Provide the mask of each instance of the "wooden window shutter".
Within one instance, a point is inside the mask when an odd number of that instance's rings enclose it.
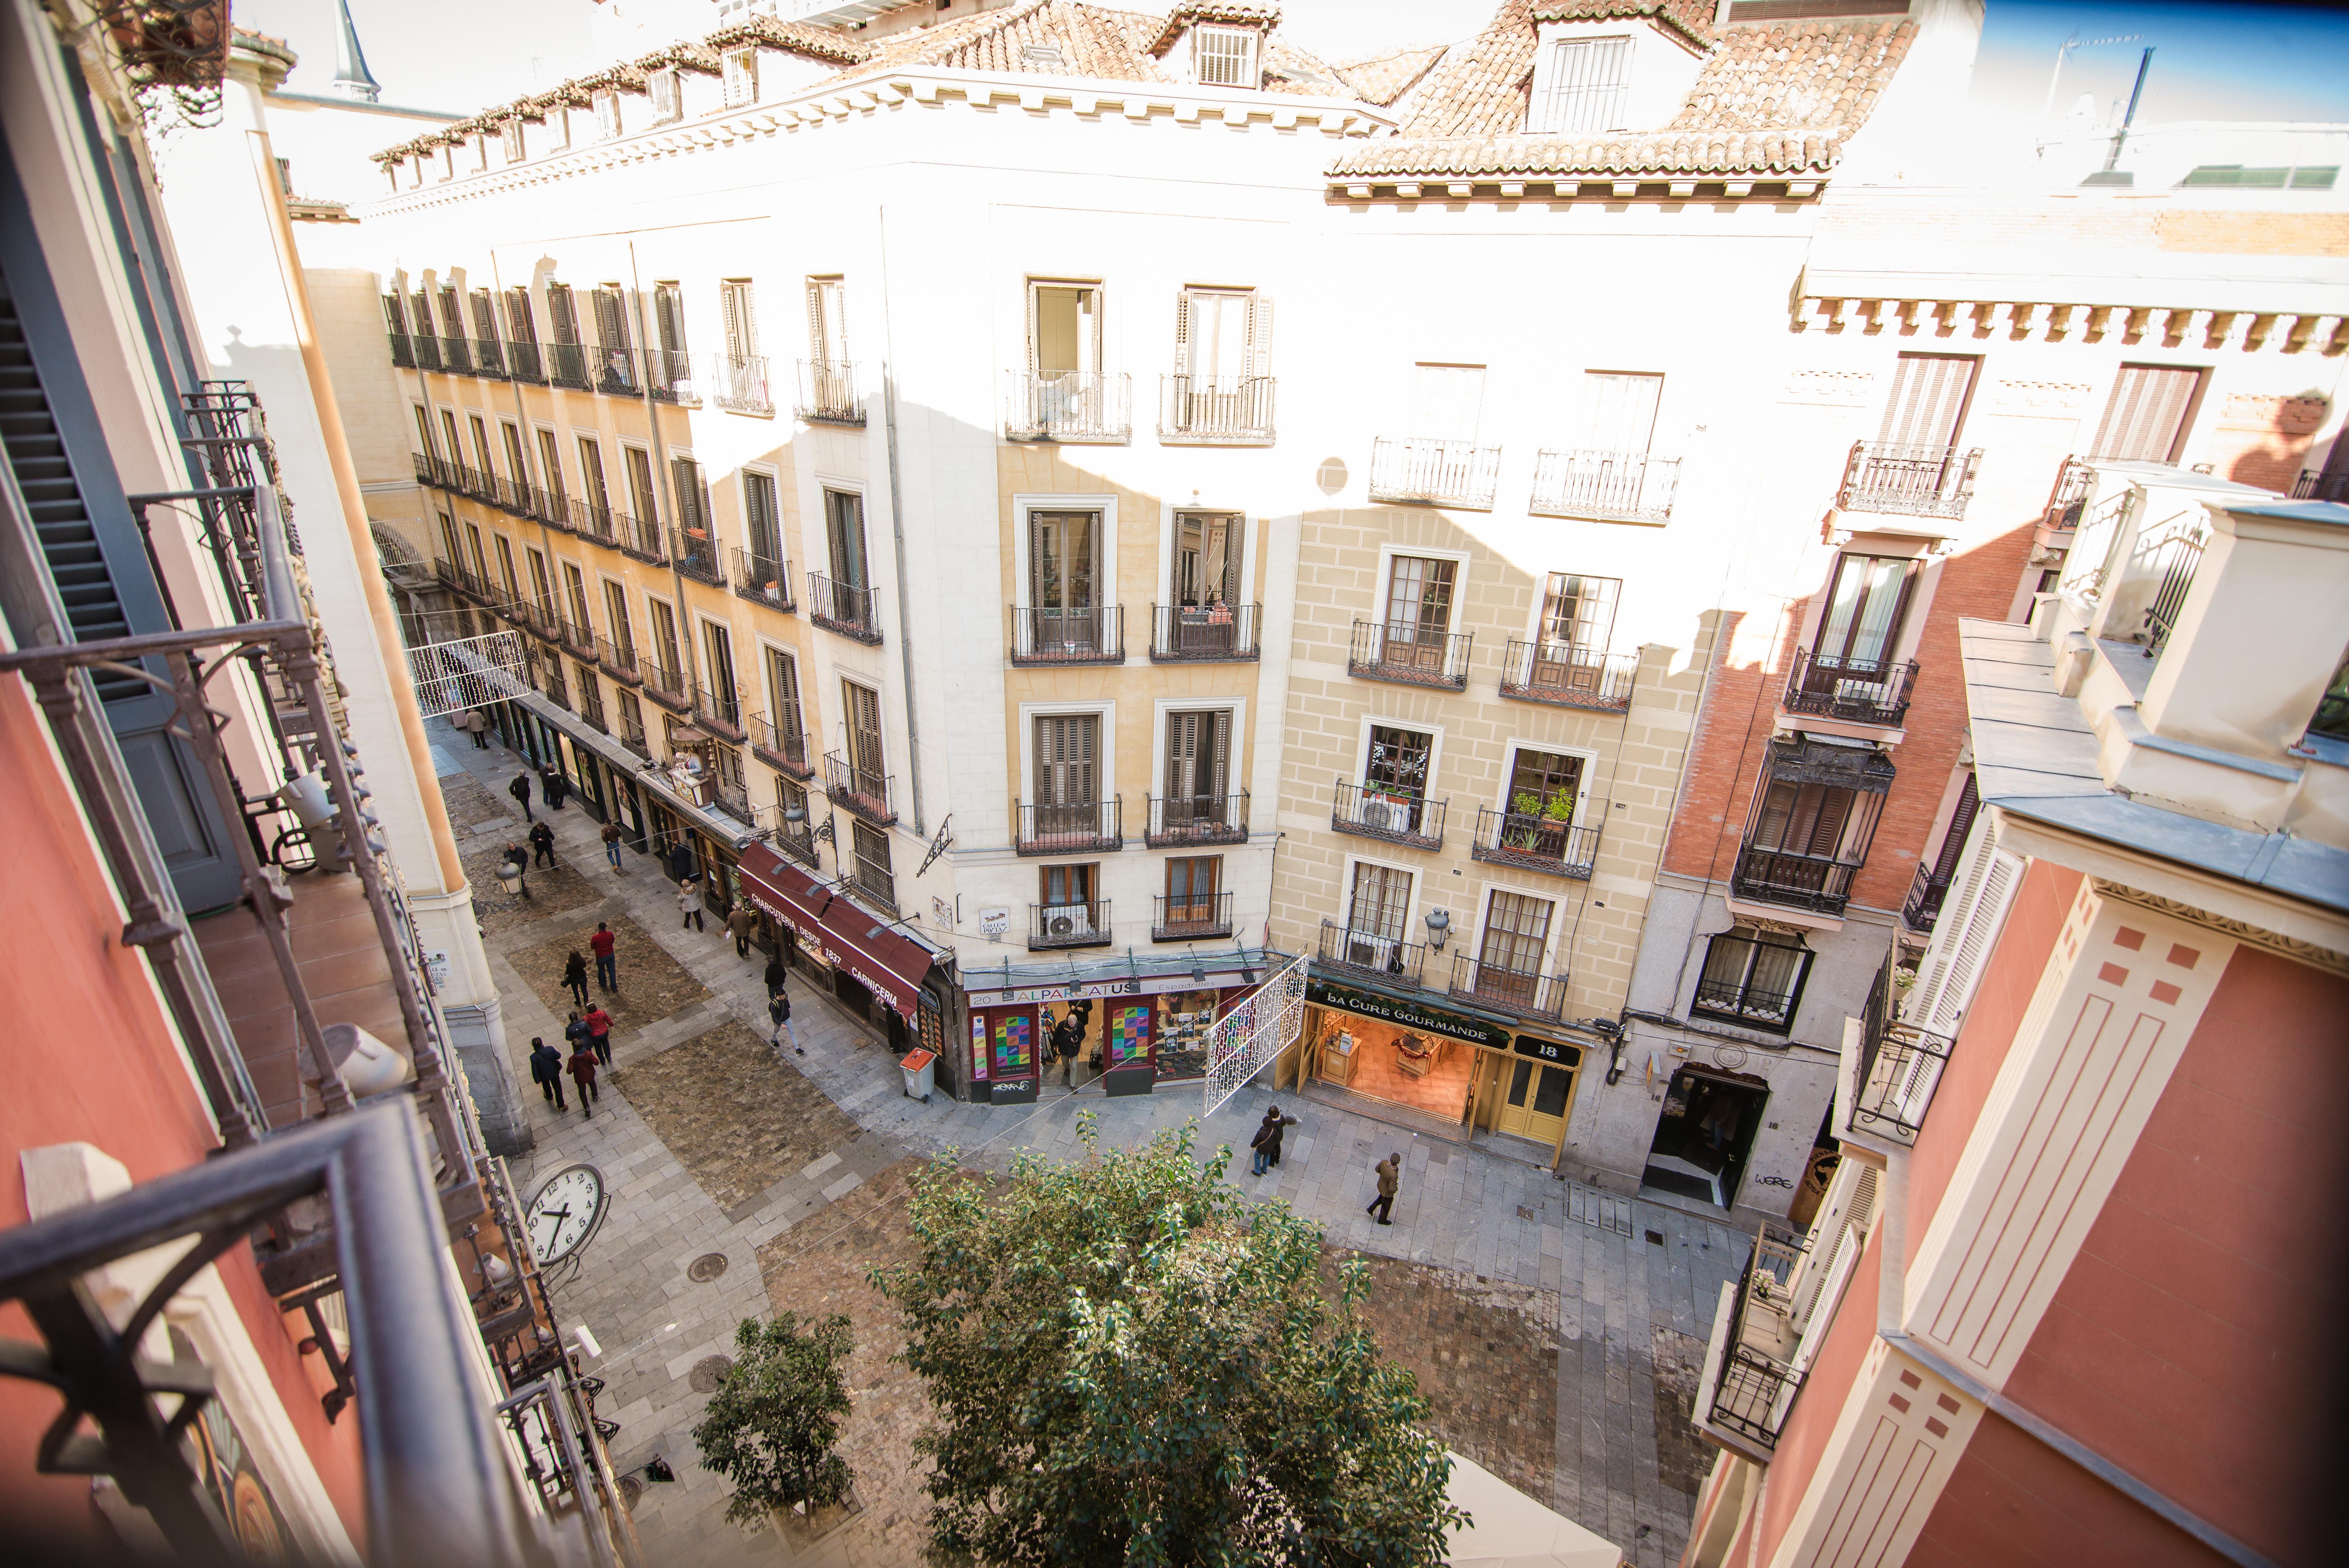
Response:
[[[1227,783],[1229,762],[1231,711],[1225,709],[1213,712],[1210,743],[1211,764],[1208,793],[1219,800],[1228,793]]]
[[[413,293],[414,315],[417,325],[417,335],[422,336],[435,335],[436,332],[429,297],[426,291],[419,288]]]
[[[538,342],[529,289],[524,286],[513,286],[505,291],[505,318],[510,341],[533,345]]]
[[[387,294],[381,297],[388,330],[393,334],[404,337],[409,335],[405,311],[397,294]]]
[[[460,337],[466,335],[464,315],[460,304],[459,291],[452,285],[443,284],[440,291],[440,305],[443,335]]]
[[[1792,1299],[1788,1321],[1798,1334],[1819,1322],[1822,1308],[1830,1313],[1873,1227],[1877,1204],[1878,1176],[1873,1165],[1847,1158],[1837,1172],[1822,1217],[1811,1229],[1816,1241],[1788,1282]],[[1805,1353],[1814,1348],[1820,1336],[1806,1334]]]
[[[577,345],[580,341],[575,306],[569,284],[550,282],[546,286],[546,301],[555,342],[560,345]]]
[[[1257,291],[1249,296],[1247,325],[1247,374],[1252,377],[1266,377],[1271,375],[1273,332],[1273,303],[1268,295]]]
[[[600,346],[607,351],[625,354],[629,349],[629,340],[623,306],[623,295],[616,287],[599,287],[593,294]]]
[[[1930,1013],[1920,1019],[1920,1026],[1932,1033],[1953,1038],[1972,998],[2022,878],[2024,862],[2010,853],[1992,848],[1984,865],[1980,889],[1950,951]]]
[[[737,360],[748,359],[756,354],[755,308],[751,284],[746,280],[730,280],[721,284],[721,304],[728,356]]]
[[[657,331],[662,350],[671,354],[686,353],[685,330],[680,293],[676,283],[657,284],[655,302]]]
[[[1955,444],[1973,385],[1978,361],[1969,356],[1903,355],[1899,356],[1878,439],[1886,444],[1946,447]]]
[[[471,298],[474,335],[481,340],[495,340],[498,335],[492,296],[488,289],[481,289],[473,292]]]
[[[2173,459],[2189,406],[2204,374],[2199,369],[2126,364],[2120,369],[2112,395],[2088,454],[2092,457],[2167,463]]]
[[[1932,876],[1947,885],[1954,874],[1957,863],[1979,808],[1976,777],[1969,772],[1962,785],[1961,797],[1955,808],[1942,843],[1935,860]]]
[[[1179,712],[1168,714],[1165,794],[1169,800],[1184,799],[1195,794],[1197,776],[1200,713]]]

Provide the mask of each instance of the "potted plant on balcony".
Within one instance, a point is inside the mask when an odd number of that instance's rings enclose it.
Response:
[[[1504,834],[1505,845],[1514,851],[1557,859],[1563,858],[1567,839],[1567,830],[1575,811],[1574,797],[1562,791],[1545,799],[1530,791],[1518,791],[1513,798]]]

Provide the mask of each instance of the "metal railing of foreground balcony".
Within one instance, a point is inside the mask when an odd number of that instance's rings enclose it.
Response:
[[[410,339],[416,369],[439,371],[441,367],[439,337],[429,334],[416,334]]]
[[[862,427],[866,421],[864,402],[857,391],[857,366],[850,361],[797,361],[797,389],[794,416],[804,422]]]
[[[150,1331],[197,1272],[235,1248],[280,1230],[293,1204],[333,1214],[336,1244],[331,1260],[343,1305],[367,1491],[368,1560],[382,1563],[461,1563],[515,1568],[534,1559],[501,1442],[468,1371],[481,1353],[476,1328],[445,1286],[447,1236],[426,1153],[405,1107],[377,1105],[239,1147],[113,1196],[0,1232],[0,1299],[22,1305],[46,1346],[17,1347],[19,1369],[57,1388],[67,1414],[36,1463],[43,1472],[109,1476],[191,1561],[243,1561],[243,1548],[209,1494],[214,1479],[182,1434],[217,1394],[210,1371],[191,1362],[156,1363],[141,1353]],[[118,1326],[83,1278],[93,1271],[192,1236],[197,1239]],[[177,1410],[165,1414],[159,1395],[171,1395]]]
[[[1112,945],[1113,942],[1111,901],[1102,899],[1073,903],[1030,905],[1031,918],[1028,945],[1033,950]]]
[[[1221,796],[1150,797],[1145,842],[1152,848],[1245,843],[1248,835],[1249,793],[1245,789]]]
[[[1733,868],[1731,882],[1732,894],[1738,899],[1840,915],[1847,905],[1852,882],[1861,864],[1826,857],[1750,848],[1742,848]]]
[[[1326,919],[1321,922],[1317,957],[1318,965],[1361,973],[1391,984],[1416,989],[1421,985],[1425,947],[1381,932],[1354,930]]]
[[[1639,656],[1636,653],[1611,655],[1554,642],[1511,640],[1505,652],[1499,690],[1505,697],[1605,712],[1627,712],[1635,687]]]
[[[578,713],[582,720],[601,733],[609,733],[599,684],[584,664],[576,672],[580,703]]]
[[[567,648],[574,652],[584,660],[593,661],[597,654],[597,638],[590,624],[558,615],[557,622],[560,641]]]
[[[2070,533],[2076,530],[2090,487],[2094,470],[2088,460],[2077,456],[2066,457],[2060,466],[2041,521],[2041,530],[2050,533]]]
[[[1098,851],[1115,851],[1123,847],[1122,796],[1098,801],[1062,803],[1021,802],[1018,806],[1017,853],[1027,855],[1050,855]]]
[[[1494,503],[1501,448],[1479,446],[1472,440],[1408,438],[1375,438],[1369,487],[1370,500],[1377,501],[1490,510]]]
[[[607,674],[619,680],[632,684],[638,684],[642,678],[637,669],[636,653],[632,644],[620,644],[606,636],[599,636],[597,640],[597,662]]]
[[[1820,655],[1806,649],[1797,649],[1783,699],[1785,710],[1851,723],[1893,727],[1903,724],[1919,668],[1915,661],[1865,660]]]
[[[2349,467],[2329,471],[2313,469],[2302,470],[2295,481],[2292,491],[2293,499],[2314,500],[2349,503]]]
[[[625,348],[614,348],[606,346],[591,351],[587,359],[595,375],[595,390],[607,395],[620,397],[636,397],[641,394],[642,383],[634,355]]]
[[[628,749],[644,758],[651,759],[649,743],[641,721],[640,711],[625,705],[619,708],[619,725],[616,738]]]
[[[1854,1075],[1850,1119],[1853,1130],[1877,1134],[1912,1147],[1953,1046],[1950,1039],[1903,1022],[1899,1017],[1901,947],[1897,941],[1890,945],[1872,987],[1859,1029],[1859,1059]]]
[[[504,358],[509,379],[532,384],[544,384],[547,379],[540,346],[537,343],[508,339],[503,341]]]
[[[1943,905],[1950,883],[1947,878],[1936,874],[1934,866],[1929,861],[1920,861],[1903,906],[1902,920],[1909,930],[1920,934],[1930,934]]]
[[[1741,1439],[1764,1458],[1771,1454],[1804,1378],[1777,1348],[1791,1350],[1792,1335],[1785,1329],[1787,1284],[1801,1255],[1800,1248],[1774,1239],[1761,1233],[1745,1274],[1733,1286],[1733,1305],[1719,1350],[1719,1365],[1713,1387],[1699,1390],[1698,1425],[1717,1425]]]
[[[1962,518],[1971,494],[1982,454],[1982,449],[1861,441],[1854,442],[1836,502],[1841,510],[1954,519]]]
[[[1455,954],[1448,990],[1451,995],[1526,1017],[1555,1021],[1562,1018],[1568,992],[1568,975],[1547,975],[1484,961],[1464,951]]]
[[[1379,624],[1357,619],[1353,622],[1347,669],[1350,675],[1412,685],[1464,689],[1473,649],[1473,633],[1449,633],[1412,623]]]
[[[710,357],[710,398],[717,407],[726,411],[760,416],[771,416],[774,410],[765,356],[738,356],[720,354]]]
[[[392,361],[397,367],[407,368],[415,368],[417,365],[411,336],[405,333],[387,333]]]
[[[440,341],[440,355],[444,370],[452,375],[476,375],[480,373],[473,365],[471,352],[472,340],[464,336],[443,336]]]
[[[812,776],[813,767],[803,730],[780,728],[764,716],[750,714],[749,717],[750,741],[755,754],[770,766],[802,780]]]
[[[677,571],[687,577],[722,589],[727,585],[721,557],[721,548],[712,530],[705,526],[688,528],[672,526],[667,531],[671,559]]]
[[[1072,372],[1051,375],[1009,371],[1004,435],[1006,439],[1092,443],[1122,443],[1131,438],[1130,377],[1122,373]]]
[[[646,383],[654,399],[682,406],[699,406],[702,397],[693,372],[690,356],[683,352],[661,349],[644,350]]]
[[[846,756],[836,752],[824,755],[824,790],[835,804],[877,826],[887,826],[896,819],[891,798],[892,777],[856,767]]]
[[[667,559],[664,547],[664,531],[655,521],[615,509],[609,513],[615,539],[623,554],[648,564],[665,564]]]
[[[786,613],[796,610],[792,563],[738,547],[733,552],[735,568],[733,588],[736,594],[745,600]]]
[[[1673,504],[1681,459],[1653,457],[1646,453],[1595,449],[1544,449],[1538,452],[1529,511],[1537,514],[1654,523],[1668,522]]]
[[[1474,860],[1579,880],[1591,877],[1602,829],[1583,827],[1539,814],[1522,814],[1480,806],[1471,853]]]
[[[1122,606],[1103,605],[1074,608],[1043,608],[1015,606],[1010,610],[1011,634],[1010,662],[1016,665],[1115,665],[1124,662]]]
[[[1235,662],[1258,659],[1257,629],[1261,607],[1256,604],[1230,605],[1217,603],[1206,606],[1154,605],[1150,656],[1153,662]]]
[[[1249,445],[1270,443],[1274,438],[1274,378],[1270,377],[1206,377],[1180,375],[1162,375],[1158,435],[1162,443]]]
[[[690,696],[685,677],[678,670],[663,663],[657,657],[638,650],[637,665],[646,695],[670,710],[681,714],[690,710]]]
[[[872,589],[838,582],[812,571],[809,575],[810,592],[805,612],[816,624],[837,634],[873,645],[879,645],[884,639],[877,624],[876,597]]]
[[[522,1386],[498,1408],[501,1418],[525,1456],[524,1472],[537,1492],[541,1507],[554,1520],[575,1519],[589,1540],[587,1562],[638,1567],[644,1561],[621,1487],[614,1472],[605,1441],[618,1428],[594,1416],[593,1396],[603,1388],[602,1379],[575,1376],[566,1360],[556,1358],[543,1377]]]
[[[738,741],[746,738],[740,694],[731,689],[714,687],[695,682],[692,690],[693,712],[705,727]]]
[[[1448,800],[1427,801],[1421,796],[1381,785],[1357,786],[1341,778],[1336,781],[1331,825],[1338,831],[1372,837],[1412,847],[1433,850],[1441,848]]]
[[[1153,904],[1152,940],[1155,943],[1230,937],[1233,929],[1232,895],[1229,892],[1205,895],[1154,895]]]
[[[608,505],[595,503],[572,497],[565,510],[570,531],[580,537],[615,548],[618,546],[618,534],[613,511]]]
[[[2179,529],[2156,548],[2150,573],[2159,581],[2152,605],[2144,612],[2145,632],[2144,645],[2148,655],[2159,655],[2174,631],[2204,553],[2205,539],[2199,530]]]
[[[553,387],[581,391],[590,390],[591,350],[584,344],[557,342],[544,346],[547,356],[548,380]]]
[[[507,375],[500,341],[494,338],[474,338],[472,342],[472,357],[476,375],[484,378],[505,379]]]

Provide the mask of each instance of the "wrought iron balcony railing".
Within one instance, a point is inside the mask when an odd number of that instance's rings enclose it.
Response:
[[[1542,814],[1523,814],[1480,806],[1471,851],[1473,860],[1578,880],[1591,877],[1602,829],[1596,827],[1582,827]]]
[[[1858,441],[1852,447],[1836,503],[1840,510],[1951,519],[1961,519],[1971,496],[1982,449]]]
[[[1375,438],[1368,491],[1372,501],[1491,510],[1496,491],[1500,448],[1481,446],[1471,440],[1381,437]]]
[[[809,576],[810,590],[806,613],[816,624],[837,634],[872,645],[879,645],[884,640],[877,623],[875,594],[870,588],[838,582],[812,571]]]
[[[506,339],[503,344],[505,362],[510,380],[532,384],[544,384],[547,378],[540,346],[537,343]]]
[[[565,510],[570,531],[579,537],[616,549],[619,542],[614,512],[608,505],[571,498]]]
[[[1849,1119],[1851,1130],[1877,1135],[1912,1147],[1951,1052],[1952,1041],[1899,1019],[1901,947],[1895,940],[1875,980],[1857,1034],[1858,1059],[1851,1075],[1853,1089]]]
[[[1149,798],[1150,815],[1144,841],[1152,848],[1245,843],[1248,836],[1249,793],[1245,789],[1220,796],[1204,795]]]
[[[590,390],[591,349],[583,344],[557,342],[544,346],[547,356],[548,380],[553,387],[581,391]]]
[[[1915,661],[1866,660],[1819,655],[1808,650],[1797,649],[1782,704],[1786,711],[1868,726],[1899,727],[1905,719],[1919,666]]]
[[[1331,825],[1338,831],[1376,838],[1410,847],[1432,850],[1441,849],[1448,800],[1427,801],[1423,796],[1392,787],[1377,785],[1357,786],[1341,778],[1336,781]]]
[[[1498,691],[1505,697],[1603,712],[1627,712],[1635,687],[1639,656],[1636,653],[1611,655],[1556,642],[1511,640],[1506,649]]]
[[[475,374],[471,356],[471,339],[463,336],[443,336],[439,339],[439,356],[443,370],[453,375],[471,375]]]
[[[1464,951],[1454,955],[1448,991],[1454,997],[1528,1018],[1556,1021],[1563,1017],[1568,992],[1568,979],[1565,975],[1548,975],[1483,961]]]
[[[1418,686],[1464,690],[1473,648],[1473,633],[1451,633],[1409,622],[1379,623],[1356,619],[1352,624],[1348,665],[1350,675]]]
[[[2041,530],[2047,534],[2067,534],[2075,532],[2095,473],[2089,460],[2074,455],[2061,464],[2041,521]]]
[[[767,841],[779,851],[812,870],[821,870],[821,858],[812,820],[792,823],[784,817],[782,807],[779,804],[761,807],[756,811],[755,823],[767,836]]]
[[[732,740],[741,741],[746,736],[740,694],[730,689],[711,686],[696,681],[692,690],[692,707],[694,714],[703,726]]]
[[[582,720],[601,733],[609,733],[599,684],[588,665],[582,665],[575,672],[579,703],[577,711]]]
[[[639,684],[642,678],[637,667],[636,652],[632,643],[619,643],[608,636],[599,636],[597,640],[596,659],[604,670],[616,679],[631,684]]]
[[[664,531],[655,520],[615,509],[609,513],[616,541],[622,552],[633,559],[653,565],[666,564],[667,558],[664,547]]]
[[[1112,797],[1105,800],[1065,803],[1019,803],[1016,852],[1025,855],[1049,855],[1117,851],[1123,847],[1122,797]]]
[[[737,595],[752,603],[789,614],[796,609],[792,562],[737,547],[733,552],[735,565],[733,589]]]
[[[1206,377],[1185,375],[1162,376],[1158,436],[1164,444],[1259,445],[1273,442],[1275,379],[1270,377]]]
[[[710,357],[711,400],[718,407],[731,412],[771,417],[774,407],[765,356],[742,356],[719,354]]]
[[[854,765],[849,758],[836,751],[824,755],[824,789],[834,804],[877,826],[886,826],[895,820],[890,776]]]
[[[1749,846],[1741,850],[1730,879],[1733,896],[1746,901],[1840,915],[1848,903],[1851,884],[1862,864],[1826,857],[1764,850]]]
[[[1771,1457],[1804,1378],[1792,1361],[1798,1336],[1791,1326],[1787,1286],[1803,1256],[1800,1246],[1771,1237],[1765,1230],[1760,1235],[1745,1273],[1729,1287],[1733,1300],[1725,1323],[1717,1320],[1706,1363],[1714,1372],[1711,1385],[1698,1389],[1696,1425],[1723,1429],[1755,1459]]]
[[[2306,469],[2298,474],[2292,492],[2294,499],[2349,503],[2349,466],[2330,470]]]
[[[1049,375],[1009,371],[1004,432],[1006,440],[1122,444],[1131,438],[1130,377],[1123,374],[1076,372]]]
[[[623,704],[619,710],[619,728],[616,737],[623,746],[641,758],[650,759],[651,752],[648,740],[641,721],[640,711]]]
[[[862,427],[866,421],[864,403],[857,389],[857,366],[850,361],[797,361],[797,390],[794,416],[804,422]]]
[[[638,655],[637,665],[646,695],[673,712],[683,714],[690,710],[690,695],[688,683],[679,670],[640,650]]]
[[[1233,929],[1232,895],[1229,892],[1205,895],[1154,895],[1152,938],[1154,942],[1194,941],[1231,936]]]
[[[1111,901],[1102,899],[1069,903],[1030,905],[1031,917],[1028,944],[1032,951],[1112,945],[1113,942]]]
[[[1321,922],[1317,957],[1319,965],[1360,973],[1391,984],[1416,989],[1421,985],[1425,953],[1424,944],[1404,941],[1399,936],[1374,930],[1355,930],[1326,919]]]
[[[430,334],[415,334],[410,340],[416,369],[439,371],[442,367],[438,336]]]
[[[417,368],[417,362],[410,335],[404,333],[387,333],[391,358],[395,366],[402,368]]]
[[[1538,453],[1529,511],[1537,514],[1661,524],[1670,521],[1681,460],[1637,452],[1589,449],[1543,449]]]
[[[472,359],[474,374],[484,378],[503,379],[507,377],[505,362],[498,338],[476,338],[472,339]]]
[[[1075,608],[1013,607],[1010,612],[1011,632],[1010,662],[1015,665],[1112,665],[1124,662],[1122,606],[1103,605]]]
[[[1244,661],[1258,659],[1257,625],[1260,616],[1260,605],[1212,603],[1208,605],[1153,605],[1153,631],[1150,657],[1155,663]]]
[[[1908,930],[1920,934],[1930,934],[1943,905],[1950,883],[1947,878],[1937,874],[1930,861],[1920,861],[1902,908],[1902,920]]]
[[[635,356],[625,346],[615,347],[606,346],[591,350],[588,362],[595,373],[596,391],[611,396],[634,397],[642,395],[643,384]]]
[[[713,530],[705,523],[688,527],[672,527],[668,531],[670,559],[676,570],[688,578],[720,588],[727,586],[719,543]]]
[[[701,404],[701,395],[693,370],[690,356],[684,352],[662,349],[644,350],[646,384],[656,400],[693,407]]]
[[[802,780],[812,777],[813,760],[809,750],[804,731],[797,728],[783,729],[763,716],[753,714],[749,716],[751,745],[756,755],[770,766]]]

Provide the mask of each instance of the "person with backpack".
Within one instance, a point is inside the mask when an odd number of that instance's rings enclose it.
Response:
[[[589,944],[595,955],[597,983],[605,989],[616,992],[617,986],[616,949],[616,939],[605,922],[598,921],[596,932],[590,936]]]
[[[508,794],[520,804],[525,814],[526,820],[535,821],[531,807],[532,792],[529,772],[524,771],[517,773],[507,788]]]
[[[585,1048],[588,1032],[578,1010],[569,1012],[564,1033],[567,1045],[574,1051]]]
[[[616,821],[607,821],[601,831],[601,839],[608,861],[616,873],[626,874],[621,854],[621,845],[624,835]]]
[[[598,1004],[590,1006],[583,1019],[588,1041],[601,1065],[611,1066],[610,1036],[613,1018]]]
[[[542,1087],[543,1098],[560,1111],[567,1110],[563,1084],[564,1057],[561,1051],[546,1043],[543,1038],[533,1037],[530,1059],[531,1078]]]
[[[1253,1154],[1253,1174],[1261,1177],[1268,1169],[1278,1165],[1285,1128],[1299,1125],[1297,1118],[1284,1117],[1276,1105],[1267,1110],[1265,1117],[1251,1140]]]
[[[533,851],[532,866],[545,865],[551,867],[555,864],[554,831],[548,823],[540,820],[532,827],[528,839]]]
[[[689,875],[680,882],[678,888],[678,903],[683,918],[680,929],[706,930],[698,880]]]
[[[585,961],[576,950],[571,950],[567,956],[563,979],[573,998],[584,1007],[588,1005],[587,971]]]
[[[568,1060],[566,1069],[574,1080],[585,1118],[593,1118],[592,1101],[600,1096],[597,1085],[597,1058],[584,1038]]]

